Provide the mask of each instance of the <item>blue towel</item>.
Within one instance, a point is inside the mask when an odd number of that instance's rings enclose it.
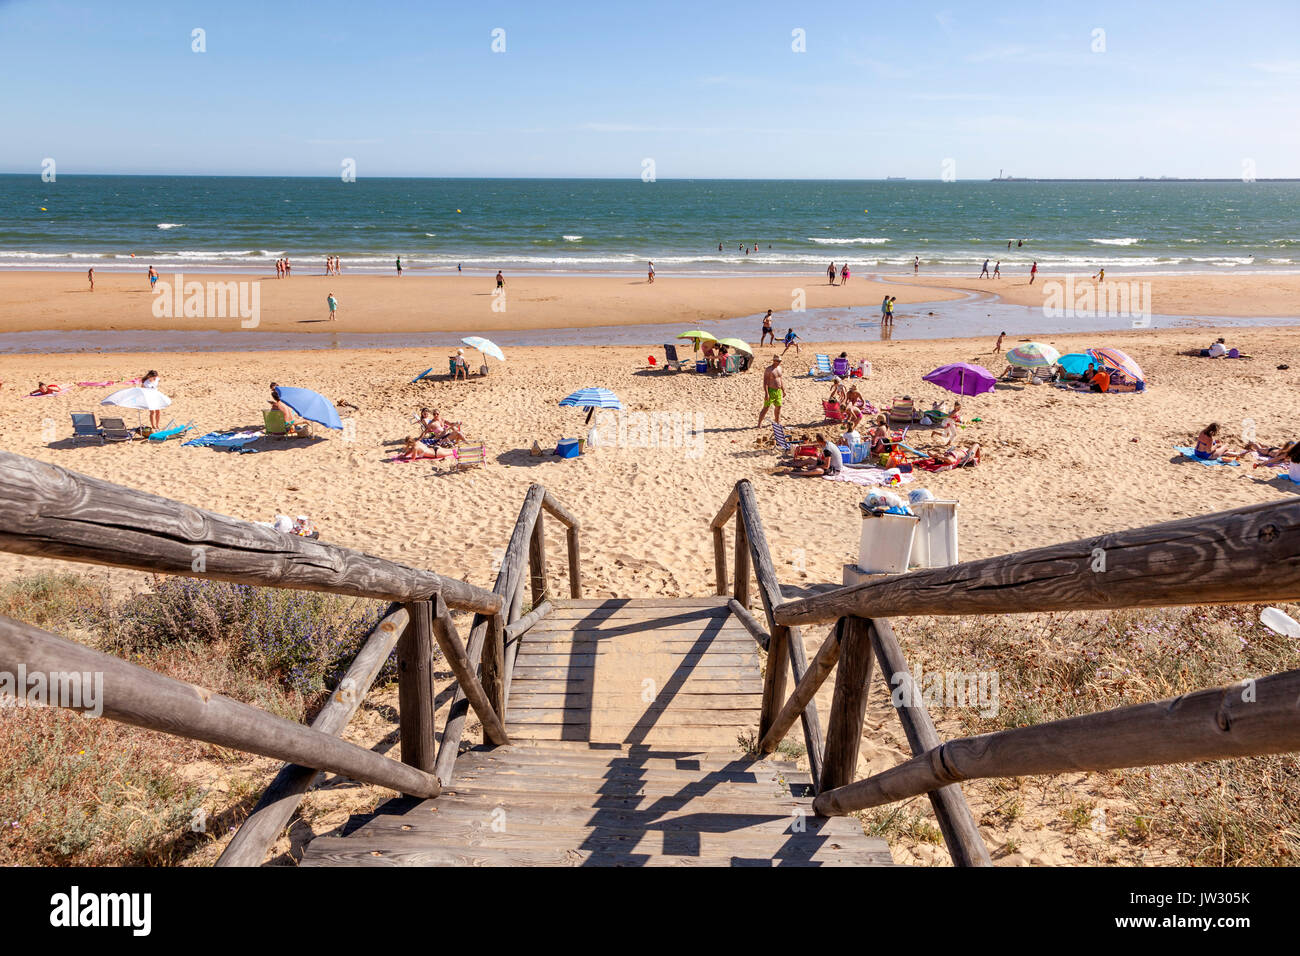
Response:
[[[256,441],[261,437],[260,433],[251,435],[239,432],[212,432],[182,443],[187,446],[213,447],[218,448],[235,449],[241,452],[254,452],[256,449],[245,449],[244,446]]]
[[[1291,477],[1288,472],[1283,472],[1279,473],[1276,477],[1282,480],[1289,481],[1300,485],[1300,480]]]
[[[1187,458],[1200,464],[1208,466],[1218,466],[1220,465],[1238,467],[1239,463],[1235,461],[1228,462],[1215,459],[1205,459],[1197,458],[1193,447],[1174,446],[1175,450]]]

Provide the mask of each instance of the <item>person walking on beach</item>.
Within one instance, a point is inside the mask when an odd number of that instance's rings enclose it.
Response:
[[[775,337],[772,325],[772,310],[768,309],[766,314],[762,322],[762,328],[760,340],[760,346],[766,343],[769,336],[774,347],[775,343]]]
[[[397,277],[401,277],[403,270],[400,255],[396,259],[396,271]]]
[[[994,347],[990,354],[997,354],[1001,353],[1004,339],[1007,333],[1004,331],[999,334]]]
[[[155,287],[159,277],[159,275],[153,266],[151,265],[148,270],[148,278],[151,289]]]
[[[773,420],[779,425],[781,418],[781,410],[783,402],[783,380],[781,364],[782,360],[780,355],[773,355],[771,363],[765,370],[763,378],[764,402],[758,420],[757,426],[761,427],[769,407],[773,408]]]
[[[653,261],[648,262],[648,284],[653,284],[655,280],[655,270]]]
[[[504,279],[502,271],[499,270],[496,276],[496,290],[504,290]]]
[[[983,265],[982,270],[979,278],[988,278],[990,274],[989,271],[989,260],[985,259]]]
[[[1038,269],[1036,261],[1034,261],[1031,267],[1030,274],[1030,285],[1032,285],[1036,276]]]
[[[836,273],[836,269],[833,260],[828,267],[827,271],[829,284],[833,286],[835,285]]]
[[[993,278],[998,279],[1000,278],[1000,260],[994,266],[993,274]]]
[[[93,267],[88,270],[89,291],[94,292],[94,271]]]
[[[1099,283],[1104,282],[1104,274],[1105,272],[1104,267],[1100,267],[1098,273],[1092,277],[1095,281]]]
[[[338,302],[335,296],[331,292],[327,294],[327,303],[329,311],[329,321],[335,321]]]
[[[896,296],[889,297],[886,308],[886,325],[892,328],[894,320],[894,304],[896,301]]]
[[[799,337],[792,328],[788,328],[783,340],[784,344],[783,355],[792,345],[796,350],[797,356],[800,351],[800,347],[797,341]]]
[[[850,270],[846,262],[842,266],[840,273],[841,279],[841,285],[846,285],[850,277]]]
[[[887,294],[883,299],[880,308],[882,326],[886,320],[889,307],[889,297]]]

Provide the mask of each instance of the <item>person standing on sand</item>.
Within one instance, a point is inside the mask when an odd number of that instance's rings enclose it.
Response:
[[[1007,333],[1003,330],[999,335],[996,341],[994,348],[990,354],[997,354],[1001,353],[1004,339]]]
[[[828,267],[827,271],[829,284],[833,286],[835,285],[836,273],[836,269],[833,260]]]
[[[496,290],[503,290],[505,285],[503,274],[500,269],[496,275]]]
[[[397,277],[401,277],[403,270],[400,255],[396,259],[396,271]]]
[[[994,266],[993,274],[993,278],[998,279],[1000,278],[1000,260]]]
[[[894,304],[896,301],[896,295],[888,299],[886,311],[886,325],[892,328],[894,320]]]
[[[655,280],[655,270],[653,261],[648,262],[648,284],[653,284]]]
[[[785,346],[782,353],[783,355],[792,345],[796,350],[797,356],[800,351],[800,347],[798,343],[798,337],[792,327],[787,330],[783,340]]]
[[[159,275],[153,266],[151,265],[148,270],[148,276],[150,288],[154,288],[158,280]]]
[[[919,274],[919,267],[920,263],[919,260],[919,256],[914,256],[914,274]]]
[[[982,270],[979,278],[988,278],[990,273],[989,272],[989,260],[985,259],[983,265]]]
[[[781,366],[782,358],[778,355],[774,355],[770,365],[765,369],[763,379],[763,386],[765,398],[756,427],[761,427],[769,407],[773,408],[773,420],[779,425],[781,418],[781,410],[783,402],[783,379]]]
[[[327,303],[329,310],[329,321],[335,321],[338,302],[335,296],[331,292],[327,294]]]
[[[889,296],[885,294],[880,307],[882,326],[886,320],[889,307]]]
[[[1034,261],[1031,267],[1030,274],[1030,285],[1032,285],[1036,276],[1038,269],[1036,261]]]
[[[285,270],[285,277],[287,278],[291,276],[291,264],[289,259],[286,255],[284,262]]]
[[[93,267],[88,269],[89,291],[94,292],[94,271]]]
[[[850,278],[850,270],[846,262],[842,266],[840,273],[841,279],[841,285],[846,285]]]
[[[773,346],[775,346],[775,338],[774,331],[772,327],[772,310],[768,309],[766,314],[762,322],[762,328],[760,340],[760,347],[765,343],[770,336]]]

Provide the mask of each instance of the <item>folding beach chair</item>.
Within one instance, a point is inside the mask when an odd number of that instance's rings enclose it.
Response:
[[[174,425],[174,418],[167,426],[152,433],[148,437],[149,441],[160,443],[164,442],[172,438],[184,437],[185,434],[194,427],[194,422],[191,421],[183,425]]]
[[[773,421],[771,424],[775,446],[779,452],[788,455],[793,454],[792,444],[782,424]]]
[[[831,361],[829,356],[824,354],[816,354],[815,358],[816,364],[815,369],[817,377],[826,376],[833,376],[833,371]]]
[[[693,364],[693,360],[679,358],[675,344],[664,344],[665,356],[664,368],[672,368],[676,371],[680,371],[686,366]]]
[[[75,412],[71,414],[74,431],[74,442],[84,440],[95,440],[103,444],[104,440],[93,413]]]
[[[884,410],[888,425],[892,427],[896,425],[908,426],[920,420],[913,399],[901,399],[896,397],[891,401],[891,405]]]
[[[833,374],[839,377],[844,378],[849,377],[850,368],[848,359],[844,357],[836,357],[832,363]]]
[[[838,402],[828,401],[823,400],[822,404],[827,421],[839,422],[844,420],[844,414],[843,410]]]
[[[119,418],[105,418],[101,417],[99,423],[101,436],[105,441],[116,442],[131,442],[135,437],[134,432],[127,428],[123,419]]]
[[[460,472],[463,468],[473,465],[484,465],[486,461],[486,447],[483,442],[475,445],[463,444],[456,445],[454,449],[454,462],[451,467],[451,471]]]
[[[286,438],[311,435],[310,423],[303,421],[295,421],[292,426],[286,421],[282,412],[277,409],[265,409],[263,413],[264,419],[264,433],[269,437]]]

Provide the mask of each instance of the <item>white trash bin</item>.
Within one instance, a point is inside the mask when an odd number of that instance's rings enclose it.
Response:
[[[882,514],[877,516],[863,518],[859,553],[858,567],[868,574],[888,574],[906,572],[908,565],[908,559],[913,547],[913,538],[921,519],[913,515]]]
[[[925,568],[944,567],[959,563],[958,550],[958,523],[957,510],[959,502],[955,500],[929,500],[912,504],[911,508],[918,515],[920,523],[913,541],[910,563],[912,567]]]

